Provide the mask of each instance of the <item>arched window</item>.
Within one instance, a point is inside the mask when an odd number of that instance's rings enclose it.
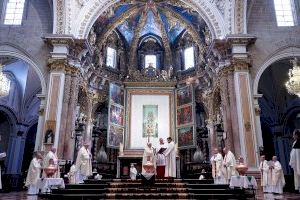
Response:
[[[294,6],[291,0],[274,0],[275,14],[276,12],[277,25],[280,26],[294,26],[295,24],[295,20],[293,12]]]
[[[5,15],[4,24],[9,25],[21,25],[22,21],[24,8],[25,0],[8,0],[6,6]]]
[[[156,66],[157,62],[156,64],[156,55],[145,55],[145,68],[147,68],[151,66],[152,67],[156,68],[157,64]]]
[[[185,49],[184,52],[184,70],[188,70],[187,69],[195,67],[194,51],[194,47],[189,47]]]
[[[116,68],[116,50],[110,47],[107,47],[107,51],[106,62],[106,66],[113,68]]]

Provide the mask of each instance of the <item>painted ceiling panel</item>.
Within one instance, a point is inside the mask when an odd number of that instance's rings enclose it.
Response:
[[[147,14],[147,19],[145,25],[142,29],[141,34],[140,32],[140,37],[141,37],[147,34],[153,34],[157,35],[161,37],[162,36],[159,24],[157,22],[155,19],[154,13],[150,10],[149,10]]]

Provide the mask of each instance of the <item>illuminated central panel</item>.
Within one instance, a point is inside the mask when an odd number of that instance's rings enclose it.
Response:
[[[147,93],[143,94],[143,92],[129,92],[128,111],[128,126],[126,139],[127,141],[127,148],[132,149],[143,149],[145,146],[149,138],[154,147],[157,147],[159,143],[159,138],[163,138],[166,142],[166,138],[171,136],[172,138],[174,127],[174,120],[171,120],[174,115],[171,109],[174,101],[172,92],[167,93],[163,93],[157,92],[151,94]]]

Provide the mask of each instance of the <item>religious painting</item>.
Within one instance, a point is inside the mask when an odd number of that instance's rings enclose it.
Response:
[[[143,137],[158,137],[158,105],[143,105]]]
[[[122,144],[123,142],[123,140],[124,128],[112,125],[109,126],[107,141],[108,139],[107,143],[109,147],[112,147],[119,148],[121,142]]]
[[[114,84],[110,84],[110,100],[111,102],[119,105],[124,106],[124,89],[123,89],[120,87]]]
[[[124,109],[120,107],[118,107],[114,105],[110,105],[110,123],[121,126],[123,126],[124,122]]]
[[[187,126],[189,127],[184,127],[177,129],[178,139],[178,147],[182,148],[192,146],[194,145],[194,127],[192,126]]]
[[[54,142],[54,138],[55,134],[53,133],[55,133],[56,121],[54,120],[47,120],[46,123],[45,131],[46,130],[44,138],[44,144],[53,144]]]
[[[187,86],[177,90],[176,101],[177,99],[177,106],[181,106],[187,104],[192,103],[193,97],[192,90],[192,86]]]
[[[177,108],[177,126],[186,125],[184,124],[189,124],[193,123],[193,110],[192,105],[187,105],[187,106],[179,108],[178,110]]]

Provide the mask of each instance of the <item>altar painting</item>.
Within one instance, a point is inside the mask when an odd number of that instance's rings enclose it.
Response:
[[[120,143],[123,143],[123,138],[124,128],[112,125],[109,126],[108,139],[108,146],[113,147],[119,147]]]
[[[193,98],[192,91],[193,93],[192,88],[191,86],[187,86],[177,90],[176,101],[177,99],[177,106],[181,106],[187,104],[192,103]]]
[[[124,106],[124,89],[114,84],[110,84],[110,100],[111,102],[119,105]]]
[[[124,109],[114,105],[111,105],[110,108],[110,123],[121,126],[123,126],[124,122]]]
[[[158,105],[143,105],[143,137],[158,137],[158,120],[157,122],[158,116]]]
[[[193,123],[193,110],[192,105],[187,105],[187,106],[179,108],[178,110],[177,108],[177,126],[179,126]]]
[[[192,146],[194,145],[194,141],[193,137],[194,133],[194,129],[193,126],[187,126],[189,127],[184,127],[177,129],[178,139],[178,147],[182,148]]]

